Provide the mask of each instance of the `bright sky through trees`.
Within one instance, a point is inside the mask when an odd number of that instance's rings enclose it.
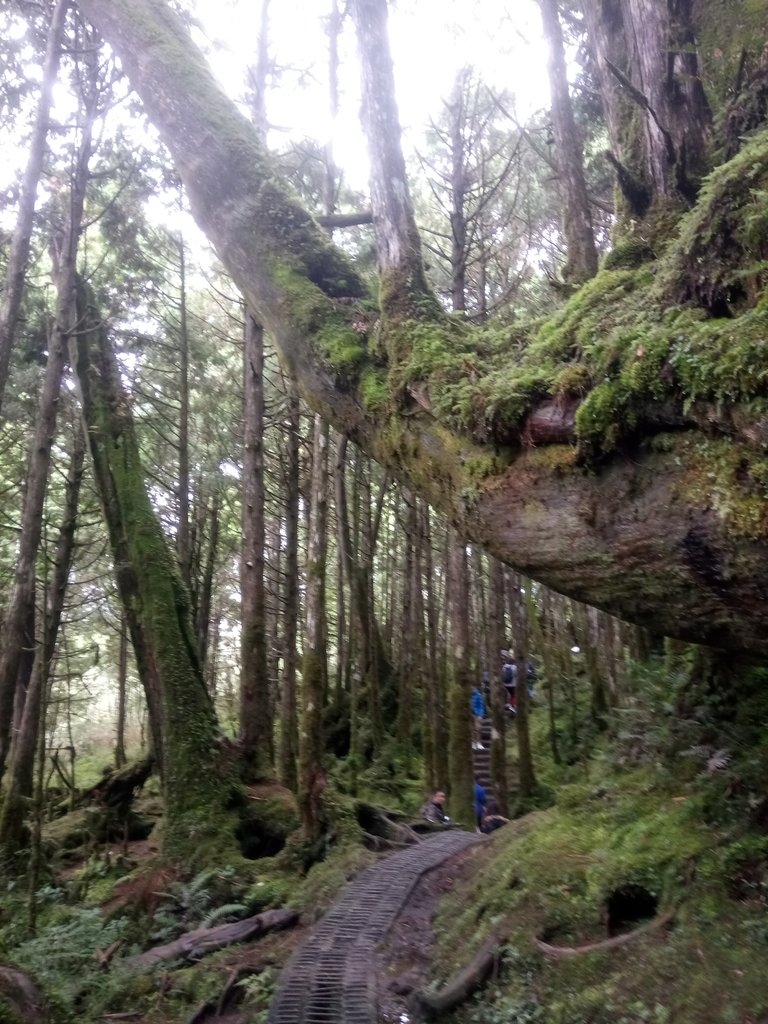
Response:
[[[472,64],[490,87],[514,95],[516,110],[521,119],[548,103],[546,56],[537,4],[532,0],[400,0],[390,6],[390,34],[401,119],[404,128],[406,149],[418,147],[423,127],[440,112],[441,103],[449,94],[458,69]],[[268,96],[268,112],[272,125],[289,130],[292,137],[312,137],[324,142],[330,132],[326,80],[327,40],[322,26],[330,3],[308,3],[297,0],[281,0],[270,5],[270,53],[277,66],[286,69]],[[231,96],[243,95],[247,65],[254,60],[260,20],[261,3],[245,4],[238,0],[198,0],[196,7],[211,65]],[[341,49],[341,111],[333,135],[336,158],[355,187],[365,188],[367,179],[365,145],[359,125],[358,71],[352,25],[346,24]]]

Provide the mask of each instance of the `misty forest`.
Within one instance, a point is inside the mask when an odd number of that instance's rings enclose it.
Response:
[[[331,0],[248,5],[233,0],[4,0],[0,15],[0,1023],[335,1024],[766,1024],[768,932],[768,0]]]

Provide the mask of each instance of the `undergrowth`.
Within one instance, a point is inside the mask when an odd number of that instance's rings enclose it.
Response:
[[[532,719],[539,775],[556,786],[557,805],[508,824],[479,856],[476,872],[443,900],[438,917],[434,985],[454,974],[492,930],[507,934],[500,972],[484,992],[451,1018],[458,1024],[519,1020],[552,1024],[701,1024],[763,1020],[768,1010],[763,964],[768,951],[768,818],[765,789],[768,760],[768,690],[765,670],[731,665],[730,671],[708,680],[687,663],[674,675],[659,660],[634,668],[625,683],[629,695],[602,734],[583,729],[580,756],[573,749],[569,764],[555,765],[545,756],[548,722],[537,710]],[[616,948],[550,959],[537,943],[571,947],[590,945],[632,930],[661,915],[670,915],[668,925]],[[561,707],[557,725],[563,732],[588,718],[587,695],[579,692],[577,709]],[[618,923],[611,917],[617,905],[634,908]]]

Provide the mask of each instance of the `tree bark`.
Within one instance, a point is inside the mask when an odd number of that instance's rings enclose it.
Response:
[[[630,0],[626,3],[586,0],[584,7],[591,42],[597,63],[613,154],[620,168],[619,182],[633,217],[642,216],[655,199],[689,202],[694,199],[700,179],[707,169],[711,114],[700,78],[691,0],[671,5],[667,0]],[[622,179],[622,168],[628,175]]]
[[[125,745],[126,701],[127,693],[128,629],[125,611],[121,609],[118,639],[119,648],[118,655],[118,698],[115,733],[115,751],[114,758],[116,769],[126,766],[127,760]]]
[[[494,791],[501,813],[507,815],[509,811],[506,741],[506,693],[500,674],[500,653],[507,645],[505,628],[504,571],[502,564],[496,558],[489,558],[489,632],[490,640],[488,653],[489,667],[490,704],[492,727],[491,754],[491,773]]]
[[[9,750],[11,718],[22,651],[34,647],[34,636],[26,635],[26,627],[33,620],[34,610],[37,554],[41,538],[43,511],[50,468],[51,450],[55,434],[61,387],[66,360],[67,341],[75,327],[77,317],[75,305],[75,282],[77,251],[88,177],[88,165],[92,151],[92,135],[98,100],[96,82],[91,80],[85,94],[79,146],[73,162],[74,169],[70,186],[68,219],[52,242],[57,290],[56,319],[49,333],[48,358],[40,396],[34,433],[29,450],[21,529],[13,589],[3,624],[0,660],[0,779],[4,770]]]
[[[472,719],[470,703],[472,687],[468,669],[469,645],[469,598],[466,545],[461,537],[454,533],[451,546],[451,588],[449,593],[451,633],[449,708],[449,765],[451,818],[469,829],[477,821],[474,806],[473,775],[471,750],[472,732]]]
[[[288,382],[286,430],[285,503],[285,590],[283,607],[284,627],[283,673],[281,694],[280,775],[283,785],[295,792],[297,788],[298,728],[296,682],[297,656],[296,645],[299,597],[298,554],[300,453],[299,448],[300,417],[298,396],[292,383]]]
[[[362,68],[362,86],[365,128],[371,169],[370,191],[379,267],[384,289],[382,300],[384,313],[421,319],[424,306],[434,315],[437,308],[426,281],[421,252],[421,244],[408,187],[404,160],[400,144],[401,133],[387,29],[387,0],[354,0],[352,7]]]
[[[323,762],[324,747],[322,714],[324,705],[327,657],[325,611],[327,543],[327,492],[328,426],[316,415],[314,426],[312,484],[306,583],[307,635],[305,640],[302,673],[302,709],[300,744],[300,782],[299,803],[303,832],[308,842],[315,842],[322,836],[326,822],[323,794],[326,784]]]
[[[509,573],[509,585],[510,622],[513,637],[516,672],[515,704],[516,708],[515,721],[518,755],[518,795],[521,802],[531,799],[537,786],[531,746],[529,720],[528,666],[529,656],[529,636],[530,632],[523,588],[530,586],[530,581],[522,579],[517,573]]]
[[[18,732],[14,741],[0,814],[0,864],[9,864],[22,845],[25,812],[33,790],[34,765],[38,742],[38,735],[44,721],[51,667],[55,651],[75,545],[77,517],[85,454],[85,442],[79,430],[74,442],[66,486],[62,519],[55,551],[53,574],[44,596],[45,612],[41,643],[34,643],[34,661]]]
[[[244,354],[244,408],[243,465],[241,511],[242,536],[241,559],[241,619],[240,744],[243,756],[243,770],[250,780],[267,778],[271,774],[273,762],[273,728],[267,664],[266,600],[264,578],[265,571],[264,452],[263,444],[264,422],[264,330],[250,315],[246,315]]]
[[[567,248],[567,260],[563,275],[566,281],[581,284],[595,275],[598,268],[598,256],[595,244],[583,164],[582,148],[574,116],[567,77],[564,47],[558,0],[539,0],[545,37],[549,48],[549,78],[552,104],[551,109],[557,161],[559,184],[563,206],[563,225]]]

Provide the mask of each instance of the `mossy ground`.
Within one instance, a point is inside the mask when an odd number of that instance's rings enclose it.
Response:
[[[681,715],[686,685],[664,677],[660,669],[639,682],[637,696],[618,717],[609,736],[591,739],[582,708],[575,714],[590,755],[562,768],[541,757],[538,772],[557,791],[556,805],[514,821],[495,834],[474,874],[443,900],[437,920],[438,944],[433,976],[437,985],[459,969],[490,932],[502,928],[507,936],[502,970],[485,992],[451,1018],[462,1024],[516,1021],[564,1024],[745,1022],[762,1020],[768,1011],[764,964],[768,949],[768,836],[749,807],[762,806],[768,743],[763,739],[768,713],[764,671],[747,672],[739,704],[726,693],[712,694],[699,705],[695,719]],[[654,897],[656,907],[619,931],[641,926],[649,916],[673,913],[672,923],[611,951],[599,951],[550,960],[535,944],[538,937],[555,946],[581,946],[608,938],[608,900],[617,890],[640,891]],[[544,715],[534,715],[538,751],[546,751]]]

